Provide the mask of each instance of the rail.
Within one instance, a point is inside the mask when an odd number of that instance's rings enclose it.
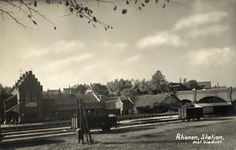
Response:
[[[70,126],[71,124],[71,120],[64,120],[62,121],[47,122],[37,123],[33,123],[19,124],[15,125],[11,124],[3,125],[2,123],[1,128],[1,132],[12,130],[14,131],[23,130],[29,130],[37,128],[50,128],[59,127]]]
[[[71,120],[62,120],[60,121],[45,122],[39,123],[33,123],[19,124],[15,125],[11,124],[3,125],[2,123],[1,128],[1,132],[25,130],[29,130],[39,128],[47,128],[62,127],[71,126],[72,124]],[[142,118],[158,117],[165,116],[177,115],[179,113],[164,113],[162,114],[133,114],[121,115],[117,116],[117,121],[119,122],[123,120],[141,119]]]
[[[137,119],[146,118],[155,117],[170,116],[174,115],[178,115],[178,112],[174,113],[170,113],[172,114],[168,113],[156,114],[131,114],[121,115],[117,116],[117,120],[119,121],[126,120],[130,119],[128,120]]]

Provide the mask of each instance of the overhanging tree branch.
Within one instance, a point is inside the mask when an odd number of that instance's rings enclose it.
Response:
[[[45,0],[46,4],[57,4],[59,8],[60,5],[64,5],[68,7],[69,15],[65,15],[65,16],[69,16],[73,14],[80,18],[85,18],[88,20],[88,24],[91,24],[90,23],[95,27],[97,26],[94,24],[99,24],[103,26],[105,30],[114,28],[100,20],[94,15],[92,10],[88,6],[84,6],[81,2],[86,2],[86,4],[85,5],[92,1],[97,2],[99,7],[100,2],[101,3],[110,4],[114,5],[114,6],[113,10],[116,11],[118,6],[122,8],[121,14],[125,14],[127,13],[127,9],[125,9],[121,3],[122,1],[125,5],[129,5],[131,2],[137,6],[137,9],[141,11],[151,0],[89,0],[91,1],[83,0]],[[28,18],[36,25],[38,24],[34,18],[34,14],[39,16],[53,25],[55,30],[56,30],[56,28],[55,24],[38,10],[34,9],[38,6],[38,0],[26,0],[28,1],[20,0],[0,0],[0,4],[4,5],[3,6],[3,7],[0,6],[1,15],[3,20],[5,21],[3,14],[4,15],[5,14],[15,21],[17,24],[25,28],[30,28],[16,18],[13,11],[6,10],[4,6],[8,6],[9,5],[17,9],[27,15]],[[169,0],[164,0],[163,1],[164,3],[163,8],[165,8],[166,2],[167,1],[169,4]],[[156,3],[158,3],[158,0],[152,0]]]

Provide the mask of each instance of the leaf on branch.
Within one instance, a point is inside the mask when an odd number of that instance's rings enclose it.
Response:
[[[61,0],[60,2],[59,0],[59,4],[62,4]]]
[[[31,18],[31,15],[28,15],[29,18]]]
[[[129,1],[127,0],[126,3],[128,5],[129,5]]]
[[[54,30],[56,30],[56,26],[54,26]]]
[[[105,30],[106,32],[107,30],[106,26],[105,28],[104,26]]]
[[[95,24],[93,24],[94,28],[96,28]]]
[[[157,3],[158,3],[158,0],[154,1]]]
[[[36,26],[37,24],[33,19],[32,21]]]
[[[169,3],[169,0],[166,1]]]
[[[88,25],[90,22],[92,21],[88,21]]]
[[[80,14],[79,17],[82,18],[83,18],[83,15]]]
[[[79,13],[82,13],[83,9],[82,7],[79,11]]]
[[[165,8],[165,4],[164,3],[163,8]]]
[[[34,1],[34,6],[37,7],[37,1]]]
[[[137,4],[138,0],[135,0],[135,4]]]
[[[139,10],[142,11],[142,9],[143,8],[139,7]]]
[[[76,8],[77,11],[80,7],[77,3]]]
[[[145,7],[145,6],[142,2],[142,6]]]
[[[123,9],[122,12],[122,14],[126,14],[127,13],[127,9]]]
[[[96,23],[97,21],[97,20],[95,16],[94,15],[93,19]]]
[[[71,6],[70,11],[71,12],[73,12],[73,8]]]
[[[84,8],[87,13],[88,9],[88,8],[86,7]]]
[[[145,3],[149,3],[149,0],[145,0]]]
[[[68,6],[69,5],[68,1],[66,1],[65,6]]]
[[[113,10],[114,8],[114,11],[116,11],[117,7],[118,6],[114,6]]]

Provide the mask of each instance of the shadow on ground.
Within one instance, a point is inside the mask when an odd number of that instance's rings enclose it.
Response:
[[[143,126],[142,127],[138,127],[126,128],[119,128],[116,130],[117,129],[113,129],[109,131],[100,131],[94,132],[91,134],[107,134],[122,133],[126,133],[131,132],[142,131],[146,130],[155,129],[155,127],[151,127]]]
[[[62,140],[57,139],[59,140],[43,139],[34,140],[36,139],[32,140],[22,141],[20,141],[5,143],[1,143],[0,148],[2,150],[12,150],[18,148],[28,147],[35,146],[40,146],[50,144],[54,144],[63,143],[66,141]]]
[[[191,143],[194,141],[190,140],[147,140],[143,141],[138,141],[139,145],[140,143],[145,144],[149,144],[164,143]],[[135,140],[131,141],[133,140],[128,140],[126,141],[121,141],[123,142],[119,141],[114,141],[106,142],[102,142],[102,144],[121,144],[134,143],[134,144],[138,142]]]

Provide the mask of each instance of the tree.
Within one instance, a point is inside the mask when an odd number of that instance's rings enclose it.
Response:
[[[187,89],[191,90],[194,89],[200,89],[200,88],[196,80],[188,80],[190,81],[186,82],[186,85],[185,85]]]
[[[121,93],[121,97],[127,98],[128,97],[134,98],[133,97],[135,96],[134,92],[131,88],[128,88],[124,89]]]
[[[14,12],[18,11],[24,15],[37,26],[37,22],[34,15],[38,15],[44,19],[52,24],[54,28],[56,31],[56,27],[53,22],[52,22],[43,14],[39,10],[35,9],[41,4],[43,4],[39,2],[44,2],[49,5],[55,5],[60,6],[64,5],[64,6],[68,7],[69,14],[67,15],[76,15],[76,17],[81,18],[79,19],[85,18],[88,20],[88,24],[92,24],[95,28],[97,26],[94,24],[99,24],[103,26],[105,30],[110,29],[114,28],[113,27],[99,20],[93,12],[92,8],[90,8],[89,3],[94,2],[96,2],[98,6],[102,3],[105,4],[109,4],[113,5],[113,10],[116,11],[118,7],[118,6],[122,8],[121,12],[122,14],[126,14],[127,12],[127,8],[126,10],[123,5],[127,5],[129,5],[132,1],[134,5],[135,4],[140,11],[151,1],[149,0],[129,0],[123,1],[123,4],[118,0],[89,0],[91,1],[83,0],[43,0],[45,1],[33,0],[4,0],[0,1],[0,12],[3,20],[5,21],[4,16],[4,15],[9,17],[13,20],[20,26],[24,27],[25,28],[30,28],[23,23],[24,22],[19,21]],[[164,9],[167,1],[169,4],[169,0],[163,0],[163,7]],[[158,3],[158,0],[155,0],[155,3]],[[11,8],[10,9],[6,6],[11,6]]]
[[[3,86],[0,82],[0,91],[2,94],[6,94],[7,95],[11,94],[11,90],[12,88],[7,86],[3,87]]]
[[[81,84],[77,87],[78,93],[85,94],[85,92],[87,89],[88,88],[84,85]]]
[[[183,83],[185,86],[186,82],[186,78],[183,79]]]
[[[145,79],[143,79],[138,85],[140,92],[143,92],[141,93],[146,94],[150,92],[150,82],[149,81],[145,81]]]
[[[161,92],[167,92],[168,90],[167,85],[168,83],[166,79],[165,80],[165,76],[161,73],[162,72],[158,70],[152,77],[150,84],[151,88],[152,89],[154,94],[157,94]]]
[[[108,95],[109,93],[107,87],[103,85],[99,84],[94,84],[92,88],[95,93],[99,95],[109,96]]]

